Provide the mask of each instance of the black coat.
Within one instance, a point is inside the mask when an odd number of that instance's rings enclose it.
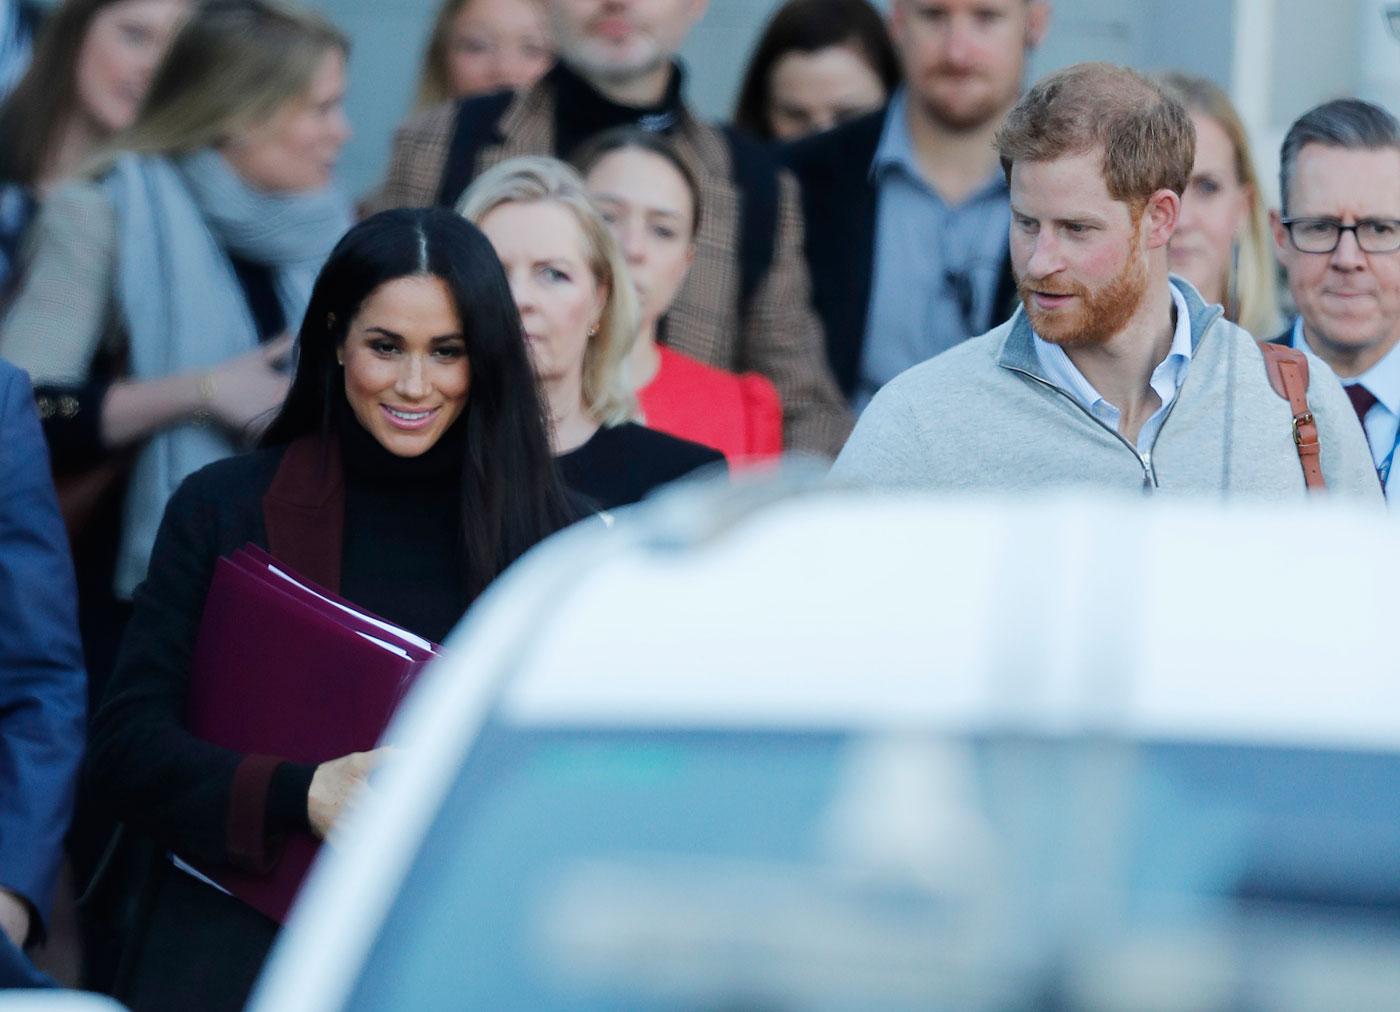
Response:
[[[829,361],[839,387],[849,400],[854,394],[859,378],[872,286],[879,193],[870,178],[870,170],[884,127],[888,107],[828,131],[784,146],[780,157],[801,184],[805,229],[805,250],[812,282],[813,304],[824,325]],[[1015,306],[1016,290],[1008,252],[1002,269],[994,304],[1004,310],[997,322],[1009,315]]]

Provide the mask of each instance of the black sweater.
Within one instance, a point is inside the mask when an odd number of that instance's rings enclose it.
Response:
[[[279,447],[231,458],[206,467],[183,482],[167,506],[146,579],[135,591],[132,616],[105,700],[94,718],[87,768],[88,786],[115,816],[183,856],[199,861],[228,863],[229,802],[234,772],[243,756],[197,738],[184,727],[190,663],[216,561],[249,542],[268,547],[261,504],[285,451]],[[441,640],[465,608],[459,508],[460,431],[450,432],[427,454],[412,460],[395,459],[353,423],[341,426],[346,500],[340,593],[361,606],[430,639]],[[265,818],[270,843],[287,832],[307,830],[307,794],[315,766],[283,762],[271,780]]]
[[[723,465],[724,456],[714,449],[653,430],[635,423],[627,422],[611,427],[602,427],[583,445],[556,458],[560,473],[571,490],[584,496],[601,509],[611,509],[638,502],[655,489],[711,464]]]

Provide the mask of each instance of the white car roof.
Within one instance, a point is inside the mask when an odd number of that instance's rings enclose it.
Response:
[[[1060,496],[997,500],[865,495],[826,489],[783,498],[754,510],[733,507],[749,493],[711,487],[683,490],[621,516],[611,530],[595,524],[575,528],[534,551],[490,590],[446,644],[448,656],[427,673],[388,733],[389,741],[412,742],[347,828],[348,845],[318,864],[250,1009],[339,1009],[420,839],[487,713],[526,724],[686,727],[1012,729],[1054,735],[1101,731],[1133,737],[1276,743],[1387,750],[1400,749],[1400,685],[1391,559],[1400,559],[1400,527],[1387,515],[1316,501],[1288,507]]]

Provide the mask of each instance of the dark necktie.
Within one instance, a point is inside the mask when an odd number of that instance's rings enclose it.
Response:
[[[1371,407],[1377,403],[1377,397],[1363,385],[1359,383],[1354,383],[1343,387],[1364,429],[1365,418]]]
[[[1370,408],[1376,404],[1378,400],[1375,395],[1360,383],[1355,383],[1344,386],[1344,390],[1352,404],[1358,418],[1361,422],[1364,432],[1365,424],[1365,417]],[[1377,476],[1384,490],[1385,482],[1378,467]]]

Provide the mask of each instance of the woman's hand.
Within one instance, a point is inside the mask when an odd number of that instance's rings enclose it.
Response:
[[[255,434],[254,427],[260,428],[271,420],[272,412],[282,404],[290,385],[290,376],[278,368],[293,349],[294,335],[284,334],[252,351],[232,359],[208,373],[202,381],[201,389],[209,412],[222,426],[240,434]]]
[[[369,752],[355,753],[320,764],[314,773],[308,794],[308,820],[315,835],[321,839],[328,839],[343,819],[350,806],[365,789],[369,775],[393,750],[386,746]]]

